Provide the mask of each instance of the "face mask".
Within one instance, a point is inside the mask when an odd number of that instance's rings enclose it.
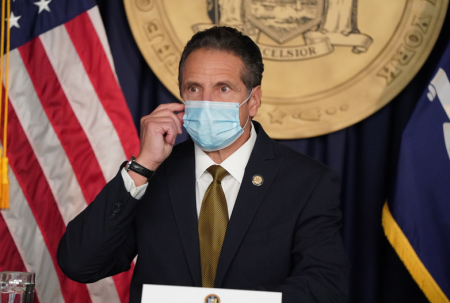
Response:
[[[252,93],[251,91],[248,98],[240,104],[236,103],[211,101],[185,101],[185,113],[183,117],[185,128],[195,143],[205,151],[216,151],[228,147],[238,139],[242,135],[249,120],[249,118],[242,129],[239,118],[239,108],[249,100]]]

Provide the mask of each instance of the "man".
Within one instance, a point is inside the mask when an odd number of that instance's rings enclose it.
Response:
[[[216,27],[194,35],[187,44],[180,60],[179,75],[180,94],[185,104],[164,104],[141,120],[141,149],[138,157],[130,161],[85,210],[70,223],[58,249],[58,262],[66,275],[76,281],[88,283],[128,270],[133,259],[138,255],[130,290],[130,302],[140,302],[143,284],[158,284],[266,290],[283,292],[283,302],[345,302],[348,290],[348,265],[339,233],[340,222],[338,177],[326,167],[271,140],[258,123],[251,121],[260,106],[263,65],[260,51],[253,41],[236,30],[228,27]],[[181,134],[182,123],[193,139],[173,147],[177,134]]]

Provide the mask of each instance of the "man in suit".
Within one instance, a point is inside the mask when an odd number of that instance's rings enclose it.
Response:
[[[339,232],[341,214],[339,210],[339,180],[335,173],[313,160],[271,140],[257,122],[251,120],[257,113],[262,95],[261,84],[263,65],[259,48],[250,38],[231,28],[215,27],[194,35],[185,48],[180,61],[179,76],[180,93],[185,104],[164,104],[141,120],[141,147],[139,157],[130,160],[106,186],[91,204],[70,223],[58,249],[58,261],[64,273],[73,280],[88,283],[128,270],[134,258],[138,255],[130,290],[130,302],[139,303],[143,284],[157,284],[265,290],[283,292],[283,303],[314,302],[345,302],[348,291],[348,264]],[[174,146],[176,136],[181,133],[182,123],[193,139]]]

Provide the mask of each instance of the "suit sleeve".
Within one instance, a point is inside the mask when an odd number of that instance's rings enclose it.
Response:
[[[132,261],[136,254],[133,220],[135,216],[139,202],[126,191],[122,177],[119,172],[102,190],[91,204],[68,224],[66,231],[59,244],[57,255],[58,263],[63,272],[71,279],[82,283],[91,283],[112,275],[128,270]]]
[[[339,198],[340,184],[338,175],[331,171],[326,171],[318,181],[307,202],[297,222],[293,242],[291,255],[293,264],[291,275],[287,279],[283,285],[266,286],[257,288],[263,290],[278,291],[283,293],[283,303],[299,303],[314,302],[327,303],[346,302],[348,298],[349,284],[349,264],[339,231],[340,227],[341,215],[339,208]]]

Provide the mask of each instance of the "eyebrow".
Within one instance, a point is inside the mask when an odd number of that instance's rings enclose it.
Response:
[[[214,83],[214,87],[227,86],[228,86],[234,90],[237,90],[236,86],[231,82],[229,81],[224,80],[226,81],[220,81],[215,84]]]
[[[225,86],[223,85],[228,86],[234,90],[237,90],[236,85],[235,86],[232,82],[225,80],[224,81],[220,81],[214,84],[213,86],[216,87]],[[200,87],[204,87],[199,83],[194,81],[187,81],[182,87],[182,89],[185,89],[192,86]]]
[[[197,82],[191,81],[189,81],[185,83],[182,87],[182,89],[185,89],[191,86],[197,86],[202,87],[202,85],[201,85]]]

